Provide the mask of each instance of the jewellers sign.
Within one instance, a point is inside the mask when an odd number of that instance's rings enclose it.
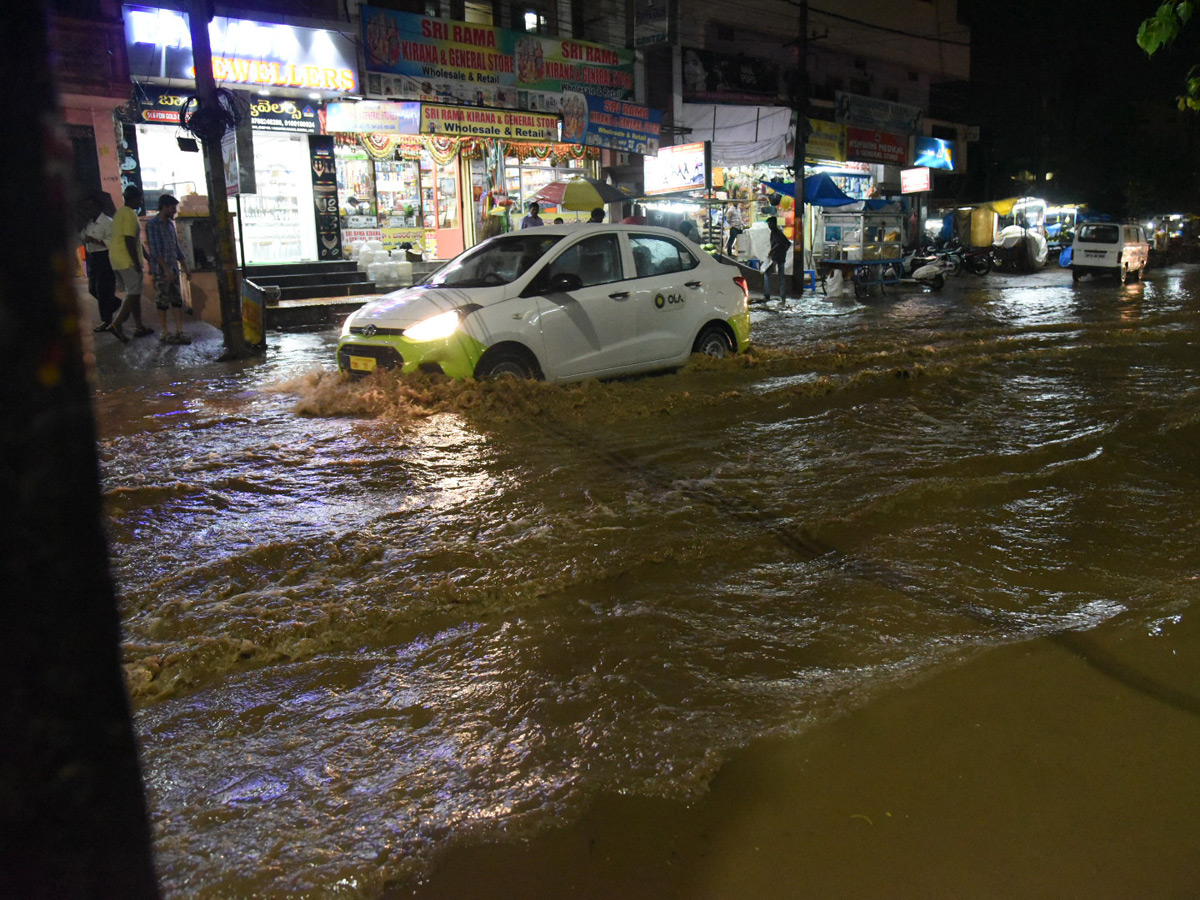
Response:
[[[215,16],[208,25],[214,77],[220,85],[254,86],[338,94],[358,93],[357,56],[353,40],[340,32]],[[191,35],[186,14],[175,10],[127,5],[123,7],[130,74],[138,81],[160,83],[194,81]]]

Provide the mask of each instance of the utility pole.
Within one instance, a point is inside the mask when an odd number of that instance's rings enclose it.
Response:
[[[208,26],[214,12],[210,0],[189,0],[187,8],[192,45],[196,84],[196,118],[202,113],[204,126],[196,132],[202,143],[208,178],[210,216],[217,238],[216,254],[217,282],[225,349],[220,360],[242,359],[249,355],[243,332],[241,305],[237,280],[234,236],[230,219],[224,163],[222,153],[222,139],[227,126],[215,113],[221,110],[213,71]]]
[[[804,174],[807,132],[807,74],[808,0],[799,0],[800,11],[799,33],[797,45],[798,61],[796,83],[794,89],[794,97],[796,124],[793,165],[794,175],[793,286],[799,284],[799,294],[803,296],[805,273],[804,199],[805,195]]]

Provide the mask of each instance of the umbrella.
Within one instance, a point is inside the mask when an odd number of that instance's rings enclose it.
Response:
[[[530,200],[557,206],[569,211],[587,211],[613,203],[631,200],[631,196],[612,185],[589,177],[577,177],[567,182],[553,182],[544,186],[533,195]]]

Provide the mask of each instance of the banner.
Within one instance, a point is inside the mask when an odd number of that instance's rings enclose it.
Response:
[[[569,143],[577,143],[619,151],[654,156],[659,149],[662,113],[637,104],[579,93],[566,93],[563,98],[562,111],[563,120],[562,141]]]
[[[421,133],[435,135],[485,137],[540,142],[555,142],[558,138],[558,117],[543,114],[501,110],[421,104]]]
[[[806,158],[842,162],[847,160],[846,137],[846,129],[842,125],[826,121],[808,118],[809,130],[807,134],[805,152]]]
[[[682,52],[683,102],[775,104],[779,91],[777,66],[771,59],[741,54],[724,54],[696,48],[685,48]]]
[[[319,135],[308,138],[310,156],[318,253],[319,260],[337,260],[342,258],[337,187],[337,175],[333,136]]]
[[[904,135],[852,127],[847,127],[847,155],[849,159],[864,162],[903,166],[909,163],[908,144],[908,137]]]
[[[253,130],[309,134],[319,134],[317,103],[280,98],[252,97],[247,94],[250,125]],[[187,101],[195,94],[191,87],[171,88],[139,83],[136,88],[140,122],[150,124],[178,125],[180,112]]]
[[[883,130],[913,133],[919,131],[923,113],[920,108],[838,91],[835,95],[835,118],[838,123],[870,130]]]
[[[524,90],[549,92],[572,91],[632,100],[634,92],[633,50],[507,29],[450,21],[363,5],[361,11],[365,67],[368,72],[408,76],[417,79],[455,82],[465,85],[517,87]]]

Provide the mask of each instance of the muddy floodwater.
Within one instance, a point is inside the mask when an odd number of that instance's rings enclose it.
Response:
[[[1144,284],[1080,283],[1058,268],[1027,277],[957,277],[939,294],[909,291],[866,302],[824,296],[754,307],[752,353],[662,376],[564,387],[508,382],[483,386],[377,376],[350,384],[333,372],[335,330],[273,335],[265,362],[220,364],[217,331],[187,347],[95,340],[95,401],[107,526],[124,627],[123,659],[141,745],[158,871],[167,898],[593,897],[598,898],[1186,898],[1200,891],[1200,267],[1154,270]]]

